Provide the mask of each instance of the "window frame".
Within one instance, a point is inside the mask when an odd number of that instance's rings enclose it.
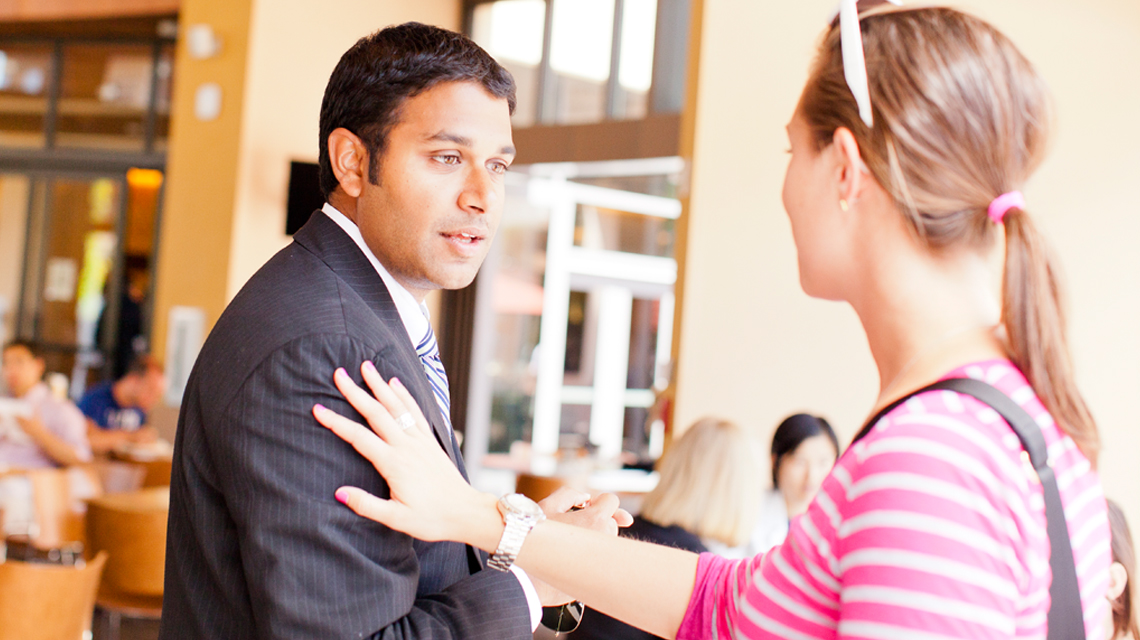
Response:
[[[604,118],[597,122],[578,125],[568,125],[554,121],[554,85],[550,62],[551,37],[553,32],[552,0],[543,0],[545,8],[542,58],[539,67],[535,125],[519,129],[540,127],[587,126],[602,123],[647,120],[659,116],[673,116],[679,113],[683,105],[687,71],[686,60],[692,0],[657,0],[657,6],[653,58],[652,80],[649,91],[646,117],[633,119],[623,118],[617,112],[621,90],[619,74],[621,60],[622,34],[625,0],[614,0],[613,31],[611,41],[610,70],[605,92]],[[476,6],[493,3],[498,0],[463,0],[462,27],[465,34],[472,35]]]

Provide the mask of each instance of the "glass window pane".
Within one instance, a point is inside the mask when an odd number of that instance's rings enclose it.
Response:
[[[44,127],[49,84],[53,74],[53,48],[49,45],[31,45],[9,44],[0,49],[0,147],[43,147],[45,143]]]
[[[145,45],[120,45],[86,44],[67,46],[64,50],[60,100],[58,111],[56,145],[62,147],[98,148],[131,151],[143,149],[146,116],[150,99],[153,61],[152,48]]]
[[[673,257],[675,228],[675,220],[580,204],[577,212],[575,234],[575,245],[589,249],[616,251],[663,257]]]
[[[506,206],[490,257],[481,272],[479,286],[489,288],[495,328],[489,361],[483,366],[483,373],[489,377],[492,397],[488,449],[492,452],[507,452],[512,442],[531,439],[541,316],[542,312],[546,243],[549,214],[548,208],[533,205],[527,201],[525,184],[508,182]]]
[[[614,110],[615,117],[622,119],[637,119],[645,117],[648,111],[648,95],[652,80],[653,61],[657,0],[624,0],[618,77],[619,83]]]
[[[163,173],[157,170],[133,168],[126,172],[127,195],[125,224],[122,232],[123,266],[117,288],[119,292],[119,305],[116,327],[100,322],[96,343],[105,351],[113,378],[117,379],[125,373],[136,355],[148,352],[146,317],[145,311],[149,306],[150,280],[153,258],[159,194],[164,178]]]
[[[539,73],[542,56],[546,4],[544,0],[502,0],[495,2],[481,4],[475,7],[472,26],[472,38],[483,47],[514,76],[517,87],[517,106],[511,122],[516,126],[523,127],[533,125],[537,119],[537,100],[539,89]]]
[[[632,213],[588,205],[579,205],[576,216],[575,245],[590,249],[617,251],[670,258],[674,257],[675,233],[675,220]],[[591,178],[575,178],[573,182],[655,196],[677,198],[681,178],[679,174]]]
[[[166,152],[169,135],[171,95],[173,84],[174,62],[174,49],[173,44],[163,47],[158,61],[156,101],[155,110],[155,133],[154,150],[160,152]]]
[[[105,291],[118,241],[114,226],[121,210],[121,182],[110,178],[84,179],[57,178],[52,181],[49,189],[46,231],[42,238],[42,274],[29,273],[29,283],[36,283],[33,300],[27,301],[37,309],[34,338],[46,346],[50,371],[71,371],[76,352],[94,345],[97,324],[106,306]]]
[[[550,58],[553,106],[550,112],[553,122],[560,124],[577,124],[605,120],[607,85],[610,73],[614,7],[614,0],[553,0],[553,19]]]

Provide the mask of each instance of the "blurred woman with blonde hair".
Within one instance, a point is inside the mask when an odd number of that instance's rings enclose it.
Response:
[[[734,422],[706,416],[697,421],[675,440],[657,464],[660,479],[656,487],[644,499],[641,510],[631,526],[619,532],[624,537],[699,553],[718,547],[735,547],[745,543],[754,527],[761,495],[757,442]],[[582,640],[647,640],[660,637],[631,626],[597,611],[587,609],[573,637]]]

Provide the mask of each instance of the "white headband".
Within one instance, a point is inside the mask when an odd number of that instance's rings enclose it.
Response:
[[[857,5],[857,0],[841,0],[836,12],[839,16],[842,58],[845,78],[859,108],[860,117],[868,127],[873,127],[873,120],[869,87]],[[901,0],[887,0],[898,7],[902,5]]]

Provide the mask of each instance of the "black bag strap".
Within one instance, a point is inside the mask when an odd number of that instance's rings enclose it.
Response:
[[[915,395],[934,390],[948,390],[973,397],[995,410],[1014,430],[1039,477],[1044,493],[1052,575],[1050,590],[1051,605],[1048,614],[1048,640],[1071,640],[1085,638],[1084,618],[1076,569],[1067,525],[1054,472],[1048,464],[1046,443],[1038,425],[1026,411],[1003,392],[984,382],[970,378],[952,378],[933,383],[888,405],[867,422],[853,440],[853,444],[868,434],[873,426],[889,413]]]

